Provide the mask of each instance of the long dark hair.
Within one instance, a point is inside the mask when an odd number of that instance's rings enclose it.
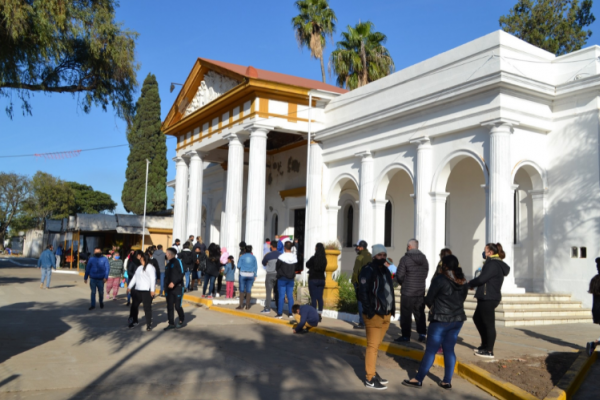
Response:
[[[500,243],[490,243],[486,244],[486,246],[494,255],[498,255],[501,260],[504,260],[506,256],[502,246]]]
[[[221,255],[221,250],[219,246],[214,243],[211,243],[208,248],[209,256],[210,260],[214,262],[220,259]]]
[[[589,289],[589,293],[595,295],[600,295],[600,258],[596,258],[595,260],[598,273],[596,276],[594,276],[590,282]]]
[[[228,260],[232,267],[232,271],[233,270],[235,269],[235,265],[234,258],[233,256],[229,256],[228,259]]]
[[[146,267],[149,263],[149,256],[145,253],[140,250],[136,250],[135,254],[134,252],[134,257],[137,261],[137,257],[140,256],[143,261],[143,269],[144,273],[146,271]],[[142,262],[141,259],[140,262]]]
[[[325,251],[324,245],[320,242],[316,244],[316,246],[314,258],[314,264],[317,268],[318,269],[325,269],[327,265],[327,261]]]
[[[452,280],[459,284],[464,284],[466,281],[464,274],[461,267],[459,266],[459,262],[456,256],[452,255],[447,255],[442,260],[442,273]]]

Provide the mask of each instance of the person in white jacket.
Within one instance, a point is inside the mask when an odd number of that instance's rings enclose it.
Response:
[[[136,270],[134,275],[131,279],[128,286],[128,293],[131,292],[132,302],[130,310],[129,323],[129,328],[133,328],[138,322],[139,304],[143,303],[147,328],[147,332],[152,330],[152,310],[151,303],[155,294],[156,272],[155,268],[150,261],[148,255],[139,250],[133,255],[142,263]]]

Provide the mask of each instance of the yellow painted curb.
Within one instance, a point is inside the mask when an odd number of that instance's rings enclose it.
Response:
[[[184,294],[183,299],[185,301],[191,302],[197,304],[201,304],[206,306],[210,308],[211,307],[213,306],[213,303],[211,299],[208,299]]]
[[[472,364],[467,364],[457,361],[457,372],[461,377],[495,397],[502,400],[539,400],[537,397],[522,389],[510,383],[502,381],[490,373]]]
[[[596,362],[598,353],[594,352],[589,358],[585,351],[580,351],[578,357],[569,369],[552,390],[543,400],[569,400],[573,398],[589,371],[592,365]]]

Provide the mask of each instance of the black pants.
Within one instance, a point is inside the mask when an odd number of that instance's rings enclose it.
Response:
[[[217,293],[221,294],[220,293],[222,288],[222,285],[223,275],[219,274],[216,278],[216,282],[215,287],[213,290],[213,296]]]
[[[493,352],[496,338],[495,317],[495,309],[499,306],[499,301],[495,300],[481,300],[477,299],[477,306],[473,316],[473,320],[480,335],[481,339],[481,349],[488,351]]]
[[[167,303],[167,309],[168,319],[169,325],[175,325],[174,318],[174,310],[176,310],[178,314],[179,319],[183,324],[184,318],[184,312],[182,306],[182,302],[184,291],[184,286],[177,286],[172,289],[167,289],[167,297],[166,295]]]
[[[323,311],[323,294],[325,286],[325,279],[308,279],[309,288],[309,292],[311,300],[311,306],[319,311]]]
[[[131,292],[132,302],[130,310],[130,317],[134,323],[138,322],[139,307],[140,303],[143,303],[144,312],[147,326],[151,326],[152,322],[152,297],[149,291],[140,291],[133,289]]]
[[[400,325],[403,337],[411,337],[412,316],[414,316],[417,332],[421,335],[426,335],[426,324],[425,309],[424,296],[401,296]]]

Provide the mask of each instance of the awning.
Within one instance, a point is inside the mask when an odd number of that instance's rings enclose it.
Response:
[[[141,234],[149,235],[149,232],[147,228],[143,231],[144,230],[140,227],[129,227],[117,226],[116,229],[117,233],[124,234],[132,234],[143,235]]]

